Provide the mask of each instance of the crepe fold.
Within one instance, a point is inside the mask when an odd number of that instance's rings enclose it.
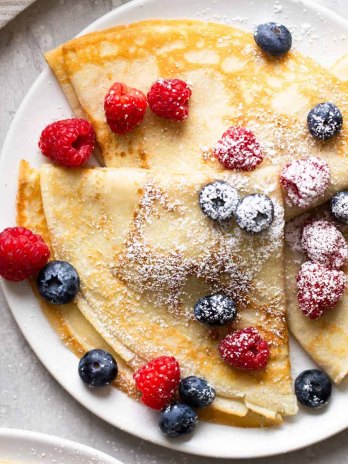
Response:
[[[296,278],[301,265],[308,260],[306,255],[301,246],[301,240],[303,228],[309,222],[316,220],[324,220],[333,223],[333,217],[329,214],[329,205],[323,205],[308,213],[304,214],[288,222],[285,229],[285,251],[286,273],[287,308],[289,328],[302,346],[319,365],[332,379],[336,383],[340,383],[348,373],[348,295],[346,290],[337,305],[323,314],[319,319],[311,320],[304,316],[298,304]],[[348,227],[341,224],[335,223],[336,227],[341,231],[346,241],[348,240]],[[348,269],[346,265],[343,270],[347,276]]]
[[[215,179],[215,175],[199,174],[188,177],[184,174],[160,176],[152,171],[132,168],[67,170],[45,165],[37,172],[23,162],[21,169],[18,208],[19,222],[39,231],[45,219],[47,228],[44,232],[49,239],[56,259],[68,261],[76,267],[81,279],[81,290],[72,311],[81,313],[88,323],[114,351],[127,369],[133,371],[152,358],[164,354],[173,355],[179,360],[183,376],[195,374],[208,378],[217,390],[218,399],[206,414],[212,419],[219,413],[236,418],[238,425],[268,425],[280,422],[282,416],[294,414],[297,408],[292,388],[288,350],[288,337],[285,318],[284,283],[282,256],[283,250],[283,213],[281,193],[274,179],[274,168],[259,170],[257,174],[243,175],[225,174],[224,178],[236,187],[242,195],[253,192],[264,192],[264,184],[275,206],[275,219],[270,229],[257,236],[245,233],[233,223],[219,227],[203,215],[199,208],[198,193],[201,187]],[[230,330],[247,326],[256,326],[270,344],[271,352],[270,362],[264,371],[246,372],[231,368],[218,356],[218,342]],[[193,306],[196,299],[214,291],[223,291],[236,299],[239,312],[233,327],[210,329],[193,318]],[[37,204],[25,193],[28,189],[37,190]],[[80,332],[79,339],[89,339],[83,335],[84,328],[75,325],[72,330]],[[61,308],[64,318],[65,308]]]
[[[225,130],[232,125],[243,125],[255,132],[266,155],[263,165],[270,164],[281,168],[288,160],[310,156],[319,156],[327,161],[331,170],[331,183],[324,195],[317,200],[316,205],[325,202],[333,193],[348,187],[347,135],[345,131],[332,141],[323,143],[314,139],[307,130],[306,117],[311,108],[322,101],[330,101],[339,107],[344,117],[348,117],[347,91],[348,83],[342,81],[308,57],[292,51],[283,59],[269,59],[258,49],[251,34],[226,25],[189,20],[150,20],[93,33],[74,39],[46,54],[46,59],[57,77],[76,115],[85,115],[95,128],[102,162],[107,167],[135,167],[150,168],[174,172],[202,170],[222,170],[221,166],[212,156],[212,149]],[[147,110],[144,122],[136,130],[122,136],[112,133],[105,119],[103,103],[107,91],[116,80],[146,92],[159,77],[183,79],[190,84],[193,92],[190,104],[190,117],[182,124],[164,120]],[[293,217],[304,211],[290,204],[285,205],[285,218]],[[337,73],[344,66],[337,64]]]

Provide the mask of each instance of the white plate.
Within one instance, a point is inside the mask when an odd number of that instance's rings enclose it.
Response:
[[[190,439],[182,440],[169,440],[162,436],[157,427],[157,414],[147,409],[115,389],[110,388],[107,392],[92,393],[83,386],[77,374],[77,359],[64,346],[41,312],[38,304],[26,283],[17,284],[3,283],[3,288],[13,314],[26,339],[42,362],[62,386],[85,407],[109,423],[142,438],[167,447],[191,453],[210,456],[235,458],[264,456],[286,452],[320,441],[348,427],[348,397],[344,387],[335,388],[330,406],[320,413],[301,412],[294,418],[287,420],[282,427],[267,429],[241,429],[202,423]],[[133,2],[111,12],[94,23],[83,32],[91,31],[148,18],[194,18],[207,20],[229,22],[251,31],[257,23],[274,20],[290,25],[294,35],[294,47],[328,66],[345,53],[347,48],[348,24],[340,17],[308,1],[284,0],[280,1],[254,0],[144,0]],[[15,224],[15,202],[17,173],[19,160],[24,157],[37,167],[42,161],[37,148],[37,142],[42,128],[53,120],[71,116],[71,111],[60,88],[49,70],[45,69],[29,91],[13,121],[3,148],[0,170],[0,198],[1,206],[0,229]],[[293,375],[313,365],[306,355],[292,341]]]
[[[101,452],[81,444],[65,440],[55,437],[34,432],[10,429],[0,429],[0,463],[6,460],[6,464],[43,464],[43,462],[47,464],[51,463],[64,464],[121,464],[121,462]]]

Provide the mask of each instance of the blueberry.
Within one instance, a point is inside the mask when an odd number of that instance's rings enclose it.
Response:
[[[101,387],[109,384],[116,378],[118,371],[117,362],[110,353],[100,349],[93,349],[85,354],[80,360],[78,370],[80,376],[83,381],[90,386],[95,387]]]
[[[235,214],[236,220],[239,227],[248,232],[257,233],[264,231],[270,226],[274,218],[274,207],[270,198],[263,194],[251,194],[246,196],[241,200],[239,202]]]
[[[254,34],[254,39],[256,43],[262,50],[270,55],[278,57],[283,55],[287,53],[291,48],[292,44],[292,37],[290,31],[283,25],[273,22],[269,22],[258,26],[256,31]]]
[[[185,434],[191,433],[195,428],[198,421],[198,417],[195,411],[189,406],[185,404],[176,403],[168,406],[161,412],[160,417],[159,426],[162,432],[166,435],[172,438]]]
[[[339,192],[332,197],[330,204],[330,209],[331,213],[335,218],[338,221],[344,224],[348,224],[348,192],[346,191],[341,191],[343,192]]]
[[[203,187],[199,195],[199,201],[202,212],[211,219],[219,221],[224,221],[230,219],[235,211],[239,198],[238,192],[228,183],[224,181],[216,181],[211,183],[210,183]]]
[[[215,391],[213,387],[204,379],[199,377],[194,376],[190,376],[181,380],[179,386],[179,393],[182,401],[190,406],[194,408],[203,408],[210,405],[214,401],[215,397]]]
[[[237,311],[236,306],[233,300],[225,295],[221,293],[217,293],[217,294],[206,296],[199,299],[196,303],[194,307],[194,312],[195,318],[199,321],[209,325],[223,325],[232,322],[236,316]]]
[[[312,108],[308,114],[307,118],[307,122],[308,128],[312,136],[321,140],[325,140],[331,138],[337,134],[341,130],[343,123],[343,119],[342,115],[340,111],[334,104],[327,102],[321,103]]]
[[[61,261],[51,261],[43,268],[40,271],[37,278],[37,285],[40,295],[51,304],[66,304],[72,301],[76,296],[79,290],[80,284],[79,276],[75,268],[67,262]]]
[[[312,408],[320,408],[327,404],[331,396],[332,386],[329,377],[323,372],[316,369],[307,370],[298,375],[295,381],[295,393],[299,402],[303,405]]]

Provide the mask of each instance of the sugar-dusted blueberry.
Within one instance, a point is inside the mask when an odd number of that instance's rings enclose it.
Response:
[[[292,44],[292,37],[290,32],[285,26],[278,23],[273,22],[269,22],[258,26],[254,35],[254,39],[256,43],[262,50],[270,55],[278,57],[283,55],[287,53],[291,48]]]
[[[326,102],[318,104],[308,112],[307,121],[308,128],[313,137],[317,138],[321,140],[325,140],[331,138],[337,134],[341,130],[343,123],[343,117],[339,109],[333,104],[329,102]]]
[[[331,213],[337,221],[338,221],[343,224],[348,224],[348,191],[343,191],[336,193],[332,198],[330,204],[330,209]]]
[[[162,411],[160,415],[159,426],[162,432],[169,437],[174,438],[182,435],[191,433],[195,428],[198,421],[198,417],[195,411],[189,406],[185,404],[177,403],[168,406]]]
[[[51,304],[66,304],[72,301],[76,296],[79,290],[80,284],[79,276],[75,268],[70,263],[63,261],[51,261],[44,267],[40,271],[37,278],[37,285],[40,295]]]
[[[200,192],[199,197],[199,201],[202,212],[211,219],[218,221],[224,221],[230,219],[233,215],[236,209],[237,204],[239,200],[239,195],[236,189],[231,186],[228,182],[218,180],[204,186]]]
[[[186,404],[194,408],[203,408],[209,406],[214,400],[216,394],[214,388],[210,385],[206,379],[194,376],[190,376],[181,380],[179,387],[179,392],[181,400]]]
[[[295,393],[299,402],[306,407],[318,409],[326,405],[331,397],[332,385],[329,377],[322,371],[315,369],[306,370],[297,376],[295,383]]]
[[[111,354],[101,349],[93,349],[85,354],[81,359],[79,363],[78,370],[81,379],[90,386],[95,387],[100,387],[105,386],[112,382],[116,378],[118,371],[117,362]]]
[[[200,298],[196,303],[194,307],[194,312],[195,318],[199,321],[209,325],[224,325],[233,321],[236,316],[237,312],[235,303],[232,299],[225,295],[221,293],[210,295]]]
[[[238,226],[244,230],[251,233],[259,233],[269,228],[273,221],[274,217],[274,206],[272,201],[266,194],[250,194],[241,199],[238,204],[236,209],[235,216]]]

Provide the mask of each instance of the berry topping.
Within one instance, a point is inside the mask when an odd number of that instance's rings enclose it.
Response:
[[[94,130],[90,123],[83,119],[74,118],[55,122],[49,125],[42,131],[39,142],[39,147],[44,155],[51,159],[54,162],[65,167],[79,167],[88,160],[94,150],[95,138]]]
[[[297,376],[295,383],[295,393],[298,400],[304,406],[311,408],[320,408],[326,405],[331,397],[332,385],[328,376],[322,371],[315,369],[306,370]]]
[[[241,369],[259,370],[265,368],[268,362],[269,356],[269,349],[267,341],[262,337],[256,328],[252,327],[242,329],[227,335],[220,343],[219,348],[220,355],[227,363],[233,367]]]
[[[236,189],[235,189],[228,183],[224,181],[217,181],[210,183],[203,187],[199,195],[199,201],[202,212],[211,219],[218,221],[224,221],[230,219],[233,215],[236,209],[239,199],[239,195]]]
[[[78,370],[81,379],[87,384],[92,387],[100,387],[108,385],[116,378],[118,371],[117,362],[111,354],[101,349],[93,349],[85,354],[81,359],[79,363]]]
[[[304,315],[312,319],[318,319],[327,310],[335,306],[343,295],[345,289],[346,281],[345,274],[341,271],[328,269],[321,265],[316,263],[306,262],[301,267],[297,276],[298,300],[299,305]]]
[[[312,108],[308,114],[307,118],[307,122],[308,128],[312,136],[321,140],[325,140],[331,138],[337,134],[341,130],[343,123],[343,118],[341,113],[339,109],[332,103],[327,102],[325,103],[321,103]]]
[[[274,217],[274,207],[270,198],[263,194],[251,194],[246,196],[238,203],[235,214],[236,221],[240,228],[251,233],[259,233],[269,228],[273,221]]]
[[[204,379],[199,377],[194,376],[190,376],[181,380],[179,387],[179,393],[182,401],[190,406],[194,408],[203,408],[208,406],[214,401],[215,397],[215,391],[213,387]]]
[[[253,171],[262,161],[264,156],[262,152],[259,144],[252,132],[242,127],[231,127],[226,131],[225,131],[221,138],[214,148],[214,155],[223,166],[228,169],[246,171]]]
[[[211,295],[200,298],[196,303],[194,308],[194,312],[195,318],[199,321],[209,325],[223,325],[232,322],[235,318],[237,313],[236,306],[233,300],[227,296],[221,293]]]
[[[14,227],[5,229],[0,234],[0,276],[11,281],[21,281],[31,276],[40,270],[47,262],[50,255],[50,251],[40,235],[35,234],[23,227]]]
[[[330,170],[328,164],[324,160],[317,157],[308,157],[302,159],[294,160],[284,166],[281,173],[280,180],[282,186],[291,202],[295,205],[301,208],[305,208],[311,205],[316,200],[323,195],[329,184],[330,178]]]
[[[348,255],[348,248],[345,240],[341,232],[336,228],[334,224],[324,220],[318,220],[304,226],[302,237],[302,247],[311,261],[318,263],[329,268],[340,269],[346,262]]]
[[[180,370],[179,365],[175,358],[170,356],[162,356],[157,358],[156,358],[139,369],[133,376],[138,389],[142,394],[141,399],[144,404],[154,409],[160,410],[171,402],[174,398],[175,392],[179,385],[180,379]]]
[[[147,102],[146,97],[143,92],[137,89],[131,88],[122,83],[116,82],[111,87],[105,97],[104,102],[104,109],[107,122],[112,132],[122,135],[132,130],[142,122],[147,108]]]
[[[174,438],[178,436],[191,433],[195,428],[198,421],[198,417],[196,413],[190,406],[183,404],[173,404],[168,406],[161,412],[160,417],[159,426],[162,432],[169,437]]]
[[[330,203],[330,209],[331,213],[338,222],[348,225],[348,192],[346,191],[342,191],[333,196]]]
[[[67,262],[61,261],[50,261],[39,273],[37,279],[37,285],[40,295],[51,304],[66,304],[74,300],[79,290],[80,284],[79,276],[75,268]]]
[[[283,25],[273,22],[269,22],[258,26],[256,31],[254,34],[254,39],[256,43],[262,50],[270,55],[278,57],[283,55],[287,53],[291,48],[292,44],[292,37],[290,31]]]
[[[179,79],[158,79],[151,87],[147,96],[150,108],[157,116],[168,119],[178,121],[182,121],[188,117],[189,109],[189,102],[192,92],[189,86],[183,81]]]

